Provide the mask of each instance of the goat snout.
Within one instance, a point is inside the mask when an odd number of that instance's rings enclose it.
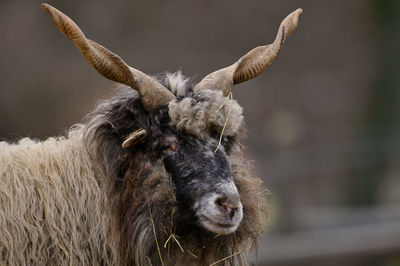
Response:
[[[197,217],[199,217],[199,221],[201,226],[210,231],[219,234],[229,234],[234,232],[239,226],[243,217],[243,208],[238,190],[233,182],[229,182],[218,185],[218,191],[212,192],[202,199],[199,203],[197,213]]]
[[[240,201],[239,197],[235,195],[235,197],[231,197],[231,198],[224,196],[225,197],[220,197],[216,199],[215,203],[219,209],[231,219],[235,216],[235,214],[238,210],[240,206]]]

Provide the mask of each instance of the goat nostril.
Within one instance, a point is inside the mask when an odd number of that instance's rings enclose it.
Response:
[[[231,218],[232,219],[235,214],[237,210],[237,209],[238,208],[234,207],[230,209],[228,209],[230,219]]]
[[[223,198],[218,198],[215,200],[215,204],[221,207],[225,207],[224,206],[225,199]]]
[[[215,204],[220,207],[228,214],[230,218],[233,218],[238,209],[236,204],[233,204],[229,202],[224,198],[221,197],[221,198],[216,199]]]

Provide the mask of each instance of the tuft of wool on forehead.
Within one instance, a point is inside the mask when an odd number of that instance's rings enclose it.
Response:
[[[232,136],[237,134],[243,123],[243,112],[242,108],[237,101],[223,95],[221,91],[205,90],[194,92],[188,78],[187,80],[180,72],[171,74],[167,73],[163,81],[167,88],[178,97],[169,103],[169,114],[172,124],[176,126],[177,130],[204,138],[211,133],[216,132],[221,133],[225,124],[224,136]]]

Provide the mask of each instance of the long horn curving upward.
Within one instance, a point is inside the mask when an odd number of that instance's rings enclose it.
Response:
[[[86,38],[84,34],[74,21],[58,10],[50,5],[44,3],[40,6],[50,14],[59,30],[71,40],[80,52],[99,74],[113,81],[125,84],[131,87],[139,92],[141,99],[143,105],[147,111],[151,111],[158,106],[167,104],[176,97],[167,89],[155,80],[142,72],[129,66],[117,55],[113,53],[101,45],[91,40]]]
[[[286,39],[294,30],[297,27],[299,15],[303,12],[301,7],[287,16],[282,22],[280,26],[276,37],[273,43],[268,45],[256,47],[242,57],[232,65],[211,73],[201,80],[195,87],[195,91],[207,89],[214,90],[222,90],[225,96],[231,91],[232,85],[246,81],[255,77],[262,73],[272,62],[278,54]]]

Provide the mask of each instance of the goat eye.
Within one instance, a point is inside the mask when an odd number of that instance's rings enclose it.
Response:
[[[174,150],[174,146],[171,142],[171,144],[163,145],[162,148],[163,152],[166,153],[167,153]]]
[[[179,148],[179,146],[176,139],[172,137],[168,136],[170,137],[164,137],[162,141],[161,148],[163,153],[166,154],[171,153],[169,152],[177,151]]]
[[[168,143],[170,144],[166,144],[162,146],[162,149],[163,153],[167,154],[173,151],[179,150],[178,149],[178,147],[176,143]]]

